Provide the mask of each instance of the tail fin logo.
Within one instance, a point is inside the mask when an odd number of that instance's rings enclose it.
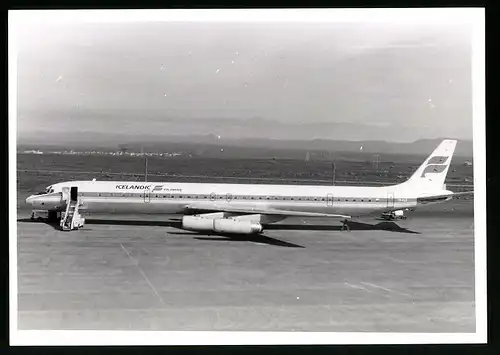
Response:
[[[447,167],[447,165],[427,165],[423,171],[421,175],[421,177],[426,177],[424,176],[428,173],[441,173],[445,171]]]
[[[428,162],[427,164],[429,165],[432,164],[445,164],[449,157],[447,156],[433,156]]]
[[[446,171],[448,165],[446,164],[447,160],[448,162],[449,156],[432,156],[427,163],[427,164],[422,172],[421,177],[426,177],[424,176],[428,173],[442,173]]]

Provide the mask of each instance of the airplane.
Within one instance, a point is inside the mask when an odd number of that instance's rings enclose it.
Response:
[[[61,230],[73,230],[83,227],[85,220],[78,211],[92,212],[144,214],[182,214],[182,229],[193,231],[230,234],[254,234],[263,232],[266,225],[280,221],[288,217],[327,217],[341,219],[346,227],[349,219],[377,214],[381,214],[384,219],[401,219],[404,210],[412,210],[423,205],[439,203],[451,200],[454,196],[473,193],[473,191],[455,193],[446,189],[445,181],[457,141],[448,139],[442,141],[432,153],[406,182],[389,186],[330,186],[192,183],[101,181],[73,181],[57,183],[47,187],[46,191],[27,197],[26,203],[31,204],[33,209],[32,219],[37,210],[47,211],[48,220],[60,220]]]

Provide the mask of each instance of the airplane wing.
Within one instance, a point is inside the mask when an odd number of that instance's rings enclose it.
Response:
[[[196,204],[186,206],[186,210],[196,212],[196,211],[203,212],[224,212],[233,213],[252,214],[273,215],[288,216],[311,217],[321,217],[340,218],[349,219],[352,217],[347,215],[331,214],[308,212],[295,211],[281,210],[270,208],[265,207],[261,208],[237,206],[220,206],[214,205]]]

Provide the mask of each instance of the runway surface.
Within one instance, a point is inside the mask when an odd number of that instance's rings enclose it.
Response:
[[[180,230],[166,216],[90,216],[84,229],[64,233],[49,224],[28,221],[29,211],[19,210],[18,231],[18,252],[19,329],[197,330],[300,331],[449,332],[475,332],[474,283],[473,215],[465,203],[421,214],[396,224],[367,219],[353,223],[351,232],[341,232],[338,220],[289,218],[266,230],[264,236],[238,237],[207,236]]]

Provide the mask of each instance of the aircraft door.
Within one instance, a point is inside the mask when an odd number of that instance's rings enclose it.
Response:
[[[62,197],[65,202],[68,202],[70,198],[70,189],[66,186],[64,187],[62,187]]]
[[[150,192],[150,191],[146,189],[145,191],[144,189],[144,201],[145,203],[149,203],[151,199]]]
[[[388,193],[387,194],[387,207],[389,208],[393,208],[394,206],[394,193],[390,192]]]
[[[331,193],[327,194],[327,207],[333,207],[333,195],[334,194]]]
[[[76,186],[72,186],[70,189],[70,197],[71,201],[77,201],[78,197],[78,187]]]

